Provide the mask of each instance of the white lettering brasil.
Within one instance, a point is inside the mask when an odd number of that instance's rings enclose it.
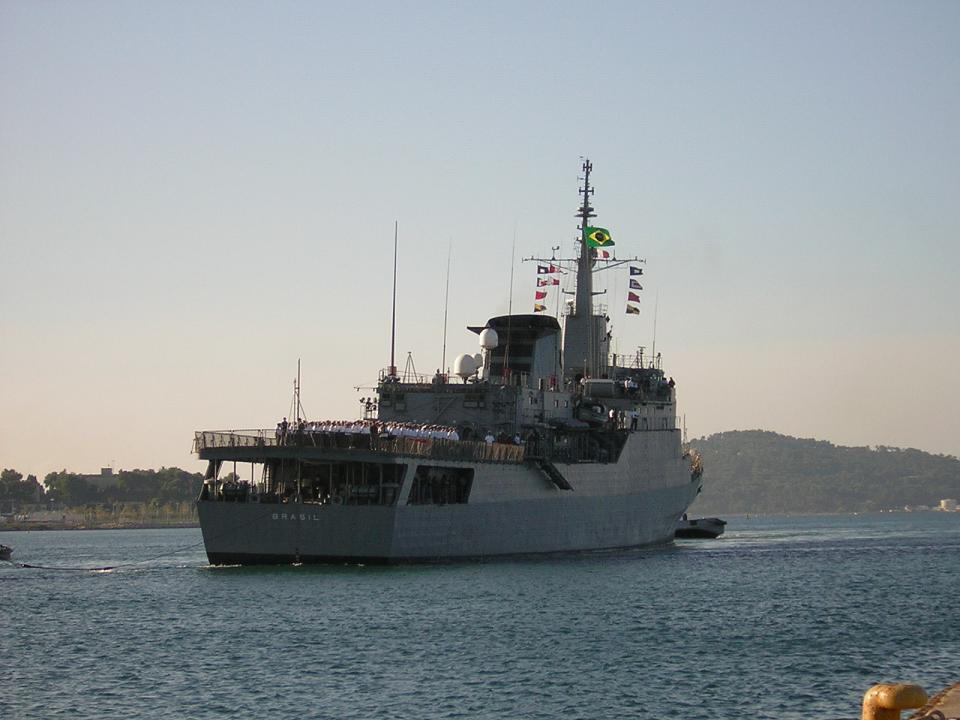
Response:
[[[306,521],[310,520],[315,521],[319,521],[321,517],[317,514],[293,513],[271,513],[271,520],[288,520],[295,521],[298,519],[302,521]]]

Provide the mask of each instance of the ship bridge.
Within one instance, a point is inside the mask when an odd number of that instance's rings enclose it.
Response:
[[[556,387],[561,373],[560,338],[561,328],[555,317],[530,314],[502,316],[491,318],[484,327],[472,326],[467,328],[478,335],[487,328],[493,329],[498,335],[498,346],[491,351],[490,364],[490,377],[508,384],[522,377],[525,384],[539,385],[541,381],[546,381],[548,385]]]

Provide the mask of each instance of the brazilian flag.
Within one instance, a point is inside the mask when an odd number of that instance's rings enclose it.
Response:
[[[610,232],[606,228],[592,227],[587,227],[586,232],[587,242],[590,247],[599,248],[611,246],[615,244],[611,238]]]

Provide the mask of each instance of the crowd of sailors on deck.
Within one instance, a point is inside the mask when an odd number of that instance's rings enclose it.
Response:
[[[348,439],[355,438],[360,444],[376,446],[380,440],[391,440],[397,438],[411,438],[423,440],[436,440],[455,441],[466,440],[481,441],[488,445],[495,444],[522,445],[526,443],[519,433],[514,434],[489,430],[476,433],[464,427],[462,433],[452,426],[397,421],[357,420],[297,421],[291,424],[285,417],[276,427],[276,439],[278,444],[300,444],[303,440],[316,436],[340,436]]]
[[[658,397],[668,397],[670,392],[675,386],[675,382],[671,376],[668,381],[660,377],[653,376],[643,383],[649,391],[653,393]],[[623,380],[619,383],[622,388],[625,395],[629,397],[635,397],[640,393],[642,386],[634,377],[630,376]]]
[[[381,442],[406,438],[421,440],[455,441],[468,440],[488,444],[524,445],[537,440],[537,432],[531,431],[525,438],[519,433],[488,430],[477,430],[466,427],[459,430],[453,426],[396,421],[364,420],[342,420],[308,421],[302,419],[291,423],[285,418],[276,426],[276,441],[278,445],[316,444],[316,440],[323,437],[334,438],[350,447],[377,447]],[[606,428],[636,431],[642,414],[637,410],[627,411],[610,409],[608,414],[602,405],[592,407],[595,416],[606,416]],[[647,418],[643,417],[643,430],[647,429]]]
[[[366,436],[375,441],[379,439],[408,438],[457,441],[461,438],[456,428],[435,424],[423,424],[407,422],[389,422],[374,420],[343,420],[309,421],[301,420],[290,424],[285,417],[277,426],[276,439],[279,444],[285,444],[292,438],[318,434],[323,435]]]

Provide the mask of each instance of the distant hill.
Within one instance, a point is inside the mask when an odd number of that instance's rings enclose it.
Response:
[[[874,448],[836,446],[829,442],[791,437],[768,431],[725,431],[689,443],[702,454],[705,466],[703,491],[689,511],[694,514],[860,512],[900,509],[907,505],[937,505],[942,498],[960,498],[960,459],[954,456],[930,454],[919,450],[878,446]]]

